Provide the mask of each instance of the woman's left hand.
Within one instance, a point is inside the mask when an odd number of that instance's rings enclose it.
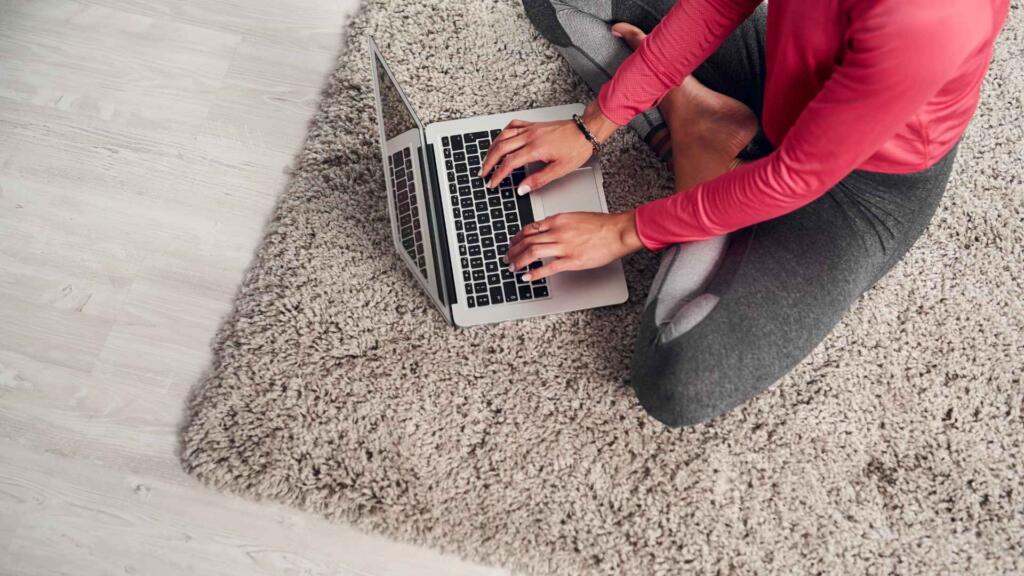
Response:
[[[506,259],[511,271],[515,272],[542,258],[555,258],[542,267],[527,272],[523,277],[527,281],[540,279],[565,271],[590,269],[600,267],[642,248],[636,229],[633,211],[613,214],[586,212],[574,212],[558,214],[527,225],[512,238]]]

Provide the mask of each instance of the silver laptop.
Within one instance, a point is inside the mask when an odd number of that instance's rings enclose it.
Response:
[[[557,213],[576,211],[607,212],[600,169],[596,160],[532,194],[517,196],[515,188],[534,166],[517,170],[496,188],[489,190],[477,175],[492,140],[511,119],[542,121],[567,119],[584,108],[576,104],[438,122],[423,127],[372,39],[369,45],[388,194],[387,200],[394,241],[398,254],[448,322],[458,326],[476,325],[618,304],[629,298],[620,261],[598,269],[563,273],[529,283],[522,280],[522,272],[511,273],[501,259],[508,249],[509,240],[525,225]]]

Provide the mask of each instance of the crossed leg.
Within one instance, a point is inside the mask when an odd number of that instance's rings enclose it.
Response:
[[[956,148],[929,169],[913,174],[883,174],[854,171],[816,201],[787,215],[740,230],[728,236],[673,246],[665,250],[645,307],[635,347],[631,381],[641,405],[655,418],[669,426],[694,425],[716,417],[754,397],[788,372],[829,333],[851,304],[897,263],[926,228],[941,198],[956,154]],[[668,130],[674,172],[679,190],[728,171],[744,139],[751,139],[737,154],[751,160],[772,150],[759,129],[750,137],[749,114],[760,119],[764,80],[765,11],[763,5],[744,23],[681,86],[631,126],[650,144],[659,130]],[[524,0],[528,15],[540,31],[559,48],[573,66],[597,90],[624,58],[623,52],[657,22],[651,6],[671,7],[669,2],[636,2],[632,0]],[[623,39],[610,35],[613,24]],[[639,30],[616,22],[636,24]],[[614,60],[599,60],[610,53]]]

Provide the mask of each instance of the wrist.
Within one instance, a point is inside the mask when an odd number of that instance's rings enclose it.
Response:
[[[642,250],[644,246],[639,237],[636,227],[634,210],[630,210],[615,215],[617,220],[617,230],[620,243],[627,249],[627,254]]]
[[[609,119],[603,112],[598,104],[597,100],[593,100],[587,106],[581,118],[584,122],[591,133],[599,143],[603,143],[617,130],[619,126]]]

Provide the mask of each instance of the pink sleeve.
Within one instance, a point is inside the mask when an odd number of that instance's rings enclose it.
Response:
[[[684,0],[677,3],[646,38],[638,49],[623,62],[611,79],[603,85],[598,95],[598,104],[604,114],[616,124],[624,125],[638,114],[654,106],[669,89],[676,86],[713,52],[734,29],[753,12],[761,0]]]
[[[642,206],[635,211],[638,234],[645,247],[655,251],[675,243],[710,238],[786,214],[817,199],[881,147],[945,82],[974,48],[979,36],[964,26],[965,11],[954,2],[925,4],[919,0],[904,0],[878,3],[850,16],[853,21],[846,57],[814,99],[806,107],[774,153],[709,181]]]

